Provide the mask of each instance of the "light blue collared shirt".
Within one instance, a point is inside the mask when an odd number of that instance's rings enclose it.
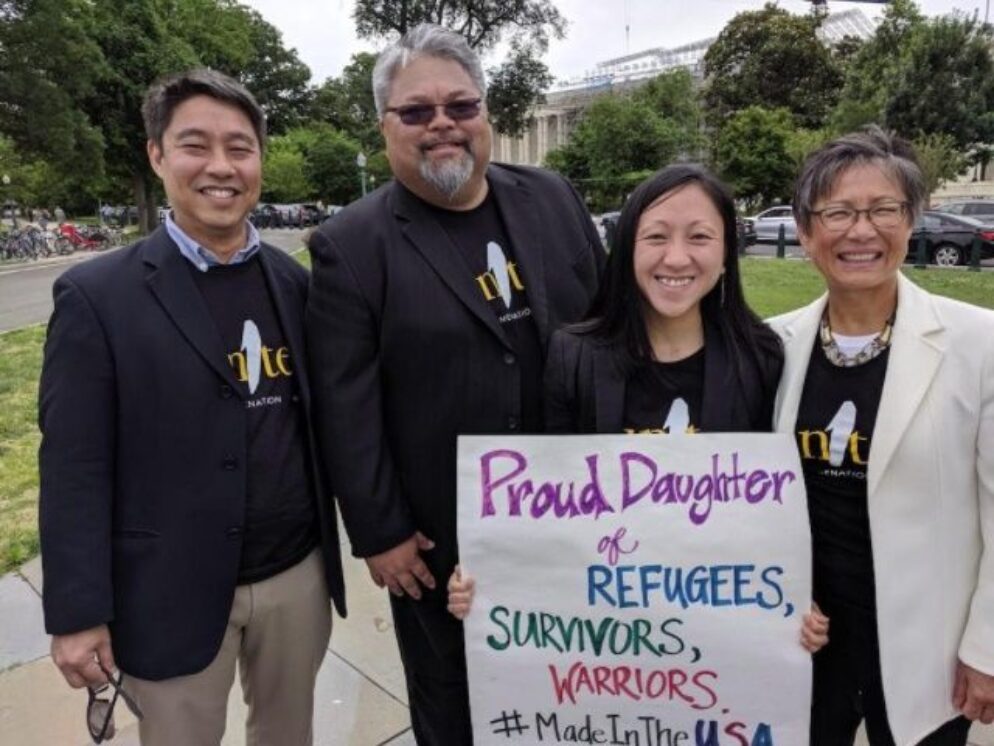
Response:
[[[171,210],[166,215],[165,225],[167,232],[179,248],[181,254],[195,266],[200,272],[207,272],[210,267],[224,264],[213,252],[200,245],[180,228],[173,219]],[[247,220],[247,242],[245,247],[234,254],[227,264],[237,264],[247,261],[259,251],[261,244],[261,240],[257,229]]]

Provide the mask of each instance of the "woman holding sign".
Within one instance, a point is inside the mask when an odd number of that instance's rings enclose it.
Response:
[[[746,305],[739,275],[734,202],[726,186],[700,166],[683,164],[662,169],[637,187],[624,206],[603,282],[585,321],[552,335],[545,379],[546,429],[553,433],[630,433],[635,434],[769,431],[782,363],[781,343]],[[458,570],[449,583],[450,612],[462,619],[472,602],[472,579],[459,577]],[[812,652],[827,641],[827,622],[816,609],[806,616],[800,642]]]
[[[913,225],[928,193],[911,145],[874,127],[832,141],[808,157],[796,187],[793,208],[802,245],[827,284],[827,293],[810,305],[772,321],[785,342],[786,364],[775,417],[777,430],[795,433],[804,468],[813,538],[814,596],[831,621],[831,640],[815,657],[811,744],[851,744],[863,718],[871,744],[965,744],[971,719],[994,720],[994,449],[994,313],[924,292],[901,273]]]

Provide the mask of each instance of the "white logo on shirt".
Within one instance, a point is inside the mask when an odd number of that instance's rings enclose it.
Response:
[[[849,444],[850,438],[855,428],[857,410],[853,401],[845,401],[825,428],[831,435],[829,450],[829,463],[836,468],[842,465]]]
[[[505,255],[500,245],[492,241],[487,243],[487,267],[494,279],[500,296],[509,309],[511,305],[511,284]]]
[[[690,424],[690,417],[688,403],[682,398],[679,397],[673,400],[668,414],[664,422],[663,430],[671,434],[680,434],[688,432]]]
[[[262,364],[262,345],[261,336],[258,328],[252,320],[245,320],[243,330],[241,349],[244,354],[247,367],[247,381],[250,394],[254,394],[258,386],[260,380]]]

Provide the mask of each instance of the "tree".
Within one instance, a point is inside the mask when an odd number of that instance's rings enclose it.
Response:
[[[378,125],[372,86],[372,72],[377,56],[364,51],[353,55],[339,78],[329,78],[316,90],[310,106],[309,117],[313,121],[326,123],[360,143],[364,150],[371,152],[383,148],[383,140]]]
[[[403,33],[421,23],[428,22],[447,27],[462,35],[472,48],[481,53],[491,50],[507,36],[511,42],[511,54],[503,64],[490,71],[497,78],[487,102],[497,132],[519,134],[528,127],[527,112],[536,101],[543,88],[548,86],[548,69],[538,58],[546,50],[550,38],[564,38],[566,21],[550,0],[378,0],[357,0],[354,16],[358,36],[365,38],[380,38]]]
[[[296,145],[285,138],[277,136],[272,139],[264,159],[262,200],[268,202],[287,203],[307,201],[315,194],[314,186],[305,175],[305,158]]]
[[[90,95],[107,67],[102,52],[91,37],[94,20],[91,5],[84,0],[4,0],[0,5],[0,131],[12,139],[21,155],[44,159],[63,174],[86,173],[98,178],[103,172],[103,142],[100,132],[76,105],[75,97]]]
[[[473,49],[488,50],[496,46],[508,30],[515,36],[523,36],[541,44],[547,43],[550,35],[560,39],[564,36],[566,21],[549,0],[416,0],[357,0],[354,13],[357,35],[366,38],[382,37],[394,32],[402,35],[415,26],[426,22],[447,27],[462,35]]]
[[[520,137],[527,131],[532,119],[529,112],[533,105],[545,102],[543,91],[553,84],[554,79],[531,45],[514,42],[508,58],[500,66],[488,69],[489,82],[487,100],[491,122],[495,129],[512,137]]]
[[[787,109],[802,126],[816,128],[821,126],[837,101],[842,82],[841,71],[830,50],[821,42],[816,33],[820,20],[818,15],[798,16],[769,3],[762,10],[739,13],[727,24],[705,54],[704,65],[706,84],[704,95],[706,114],[709,124],[717,131],[733,114],[752,106]]]
[[[299,58],[295,49],[288,49],[284,46],[281,33],[257,12],[235,4],[230,12],[242,15],[248,31],[248,43],[251,53],[243,65],[228,68],[218,67],[240,80],[253,94],[266,113],[268,130],[272,134],[280,134],[302,123],[306,116],[314,93],[310,85],[311,71]]]
[[[576,183],[589,200],[593,209],[613,208],[620,204],[628,192],[644,177],[675,159],[684,150],[685,134],[676,122],[657,113],[645,101],[623,95],[607,95],[596,99],[587,110],[565,147],[550,152],[546,159],[546,165],[559,171]]]
[[[912,36],[926,21],[912,0],[893,0],[886,8],[883,17],[874,34],[848,59],[843,87],[838,104],[830,117],[830,128],[839,133],[852,131],[863,125],[873,123],[884,124],[884,114],[888,97],[898,84],[907,65],[905,56]]]
[[[701,133],[702,113],[692,74],[684,67],[657,75],[633,93],[634,100],[644,102],[659,115],[668,119],[678,128],[681,134],[680,150],[685,155],[697,158],[704,146],[704,139]]]
[[[961,152],[976,144],[994,141],[994,62],[991,51],[994,46],[994,36],[990,27],[966,17],[944,17],[930,20],[915,31],[909,40],[903,68],[898,82],[889,93],[884,109],[884,121],[888,127],[909,138],[917,137],[919,133],[948,135]]]
[[[345,134],[326,127],[308,152],[307,165],[305,171],[323,200],[332,204],[345,204],[361,196],[361,180],[356,158],[361,149],[360,145]]]
[[[292,51],[284,51],[279,33],[258,15],[232,0],[3,0],[0,4],[0,97],[0,131],[9,134],[25,152],[37,152],[58,168],[63,162],[77,174],[93,175],[96,182],[103,170],[113,183],[130,183],[143,228],[150,230],[156,223],[153,207],[157,183],[147,162],[141,104],[147,86],[162,76],[197,66],[209,66],[242,78],[257,95],[276,129],[297,120],[304,110],[309,72]]]
[[[939,133],[922,135],[913,142],[918,160],[925,179],[927,191],[929,195],[939,188],[944,182],[957,176],[967,167],[968,161],[961,152],[953,136],[949,134]]]
[[[744,199],[754,207],[788,200],[796,173],[795,159],[791,154],[791,142],[795,127],[791,113],[785,109],[768,110],[756,105],[734,113],[718,135],[715,151],[715,165],[718,172],[729,184],[738,198]]]

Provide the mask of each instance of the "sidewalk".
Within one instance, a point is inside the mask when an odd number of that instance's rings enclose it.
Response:
[[[319,673],[316,696],[315,739],[316,746],[415,746],[409,726],[405,685],[395,642],[386,593],[372,585],[364,564],[350,557],[348,547],[343,547],[350,616],[347,620],[335,619],[330,650]],[[83,746],[89,743],[84,725],[85,692],[69,689],[48,657],[49,638],[44,634],[40,593],[42,586],[40,561],[36,558],[17,571],[0,578],[0,743],[21,746]],[[224,746],[238,746],[244,743],[244,709],[237,684],[233,687]],[[115,711],[118,727],[112,746],[139,746],[136,723],[123,706]],[[969,742],[975,746],[994,746],[994,726],[974,726]],[[865,738],[856,742],[865,746]]]

